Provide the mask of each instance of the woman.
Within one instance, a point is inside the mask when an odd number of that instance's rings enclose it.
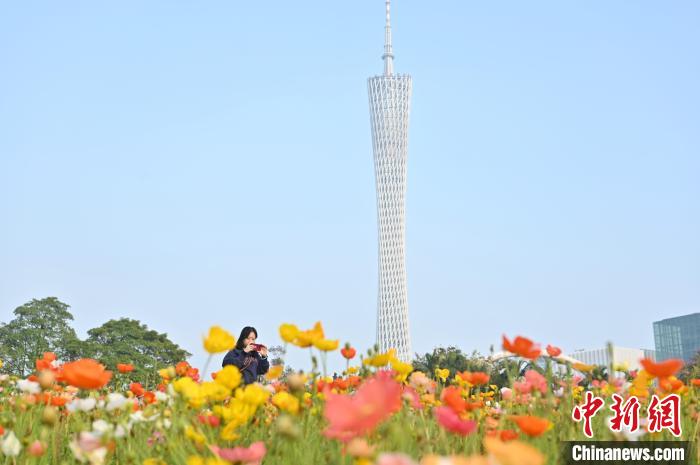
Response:
[[[244,384],[249,384],[255,382],[259,375],[265,374],[269,369],[268,355],[267,348],[263,347],[258,353],[253,346],[257,338],[257,329],[247,326],[242,329],[235,348],[227,353],[221,366],[232,365],[237,366],[243,375],[243,380]]]

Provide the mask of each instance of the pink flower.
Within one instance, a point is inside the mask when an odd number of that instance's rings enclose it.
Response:
[[[329,392],[327,396],[324,414],[330,425],[323,433],[328,437],[346,441],[354,437],[370,432],[379,424],[401,408],[401,385],[394,381],[388,373],[379,373],[361,385],[354,395],[340,395]]]
[[[502,388],[501,389],[501,395],[503,400],[508,400],[512,399],[513,395],[512,391],[510,388],[504,387]]]
[[[410,402],[412,408],[419,410],[423,408],[420,398],[419,394],[410,386],[404,385],[403,388],[403,395],[402,397]]]
[[[227,461],[232,462],[241,462],[247,465],[259,465],[266,454],[266,449],[265,444],[261,441],[253,443],[247,448],[243,447],[225,448],[220,448],[216,446],[210,446],[210,448],[214,454]]]
[[[538,390],[544,394],[547,392],[548,385],[545,377],[536,371],[534,370],[528,370],[525,375],[526,382],[530,384],[530,390]]]
[[[378,458],[377,465],[419,465],[408,456],[404,454],[398,453],[382,453]]]
[[[472,420],[462,420],[450,407],[437,407],[435,410],[435,415],[437,420],[440,425],[449,431],[465,436],[475,432],[477,428],[477,423]]]

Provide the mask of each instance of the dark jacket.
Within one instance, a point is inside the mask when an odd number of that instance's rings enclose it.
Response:
[[[226,354],[223,361],[222,366],[231,365],[237,366],[243,375],[244,384],[249,384],[255,382],[259,375],[265,374],[269,369],[269,363],[266,357],[262,357],[258,352],[254,351],[247,353],[240,349],[233,349]]]

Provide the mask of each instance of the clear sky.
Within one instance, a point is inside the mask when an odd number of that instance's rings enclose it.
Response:
[[[33,298],[54,296],[71,305],[79,335],[113,317],[137,318],[194,353],[193,362],[202,365],[201,335],[214,323],[237,332],[247,323],[259,328],[261,343],[276,344],[278,324],[290,321],[306,327],[322,319],[329,336],[366,348],[374,341],[377,285],[376,206],[366,78],[382,72],[384,1],[148,1],[93,2],[9,1],[0,7],[0,321],[8,321],[14,308]],[[393,7],[395,70],[413,75],[414,87],[409,144],[407,211],[407,258],[410,315],[414,352],[448,344],[484,352],[504,334],[522,334],[565,349],[599,348],[608,340],[627,347],[653,347],[652,321],[700,310],[700,3],[693,1],[508,1],[498,2],[394,0]],[[288,358],[293,366],[307,368],[308,355],[297,350]]]

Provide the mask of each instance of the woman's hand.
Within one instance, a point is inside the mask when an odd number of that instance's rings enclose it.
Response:
[[[248,344],[243,350],[244,352],[249,353],[254,350],[253,344]]]
[[[266,357],[268,356],[268,352],[267,347],[262,347],[260,351],[261,356]]]

